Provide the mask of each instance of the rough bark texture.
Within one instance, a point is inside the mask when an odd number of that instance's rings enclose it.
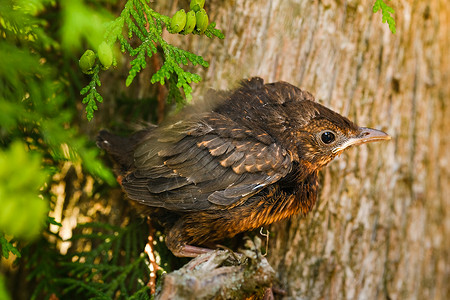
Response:
[[[372,14],[373,1],[310,1],[304,0],[228,1],[207,1],[206,11],[224,32],[227,38],[221,41],[195,37],[169,37],[175,44],[204,56],[211,66],[201,74],[206,80],[193,88],[198,97],[208,88],[232,88],[241,77],[262,76],[267,82],[285,80],[313,93],[319,101],[354,120],[360,125],[377,127],[386,131],[394,138],[391,142],[373,144],[348,151],[323,171],[320,198],[315,210],[305,218],[298,218],[273,226],[268,258],[277,273],[281,286],[287,290],[289,296],[305,299],[448,299],[450,295],[450,229],[449,148],[450,114],[448,105],[449,89],[449,12],[446,1],[390,1],[396,12],[397,33],[393,35],[381,21],[381,14]],[[187,1],[168,1],[155,8],[169,14],[180,8],[187,8]]]

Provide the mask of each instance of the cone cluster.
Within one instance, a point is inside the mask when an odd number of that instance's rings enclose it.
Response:
[[[207,28],[209,24],[209,19],[207,14],[203,7],[205,3],[205,0],[191,0],[190,5],[190,11],[186,13],[184,9],[178,10],[173,16],[171,20],[170,25],[169,31],[172,33],[176,33],[187,34],[194,32],[200,34],[204,32]]]

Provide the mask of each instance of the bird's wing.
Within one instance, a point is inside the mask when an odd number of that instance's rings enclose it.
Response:
[[[268,185],[272,184],[288,174],[292,166],[292,158],[289,152],[276,143],[271,136],[260,130],[244,128],[225,116],[215,113],[209,113],[195,121],[181,121],[161,129],[157,137],[151,135],[135,150],[135,163],[136,169],[125,177],[122,184],[130,198],[148,206],[163,207],[171,210],[180,211],[202,210],[214,207],[226,207],[239,204]]]

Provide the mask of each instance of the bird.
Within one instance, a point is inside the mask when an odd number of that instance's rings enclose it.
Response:
[[[265,83],[262,78],[254,77],[242,81],[237,89],[226,92],[207,93],[204,102],[191,106],[157,126],[150,126],[127,137],[116,136],[105,130],[100,131],[96,144],[108,153],[116,163],[121,185],[128,198],[138,206],[142,212],[158,222],[164,229],[167,246],[176,257],[194,257],[212,250],[206,246],[246,231],[250,231],[299,214],[305,216],[315,206],[319,188],[319,171],[345,150],[353,146],[391,139],[388,134],[380,130],[358,126],[347,118],[316,102],[312,94],[286,82]]]

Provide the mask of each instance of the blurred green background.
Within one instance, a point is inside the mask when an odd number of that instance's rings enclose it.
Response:
[[[1,254],[0,299],[58,298],[62,296],[127,298],[134,294],[139,298],[149,298],[145,280],[149,272],[142,253],[146,237],[146,225],[141,218],[130,213],[122,198],[110,166],[105,164],[94,141],[101,124],[114,129],[128,127],[123,124],[137,124],[137,120],[156,121],[158,102],[154,89],[147,93],[144,100],[136,100],[136,87],[131,86],[127,93],[121,93],[106,111],[98,114],[92,122],[87,121],[80,90],[90,82],[91,76],[82,74],[77,61],[87,48],[96,49],[104,39],[105,27],[124,7],[126,1],[79,1],[75,0],[59,1],[46,0],[26,1],[0,0],[0,240]],[[121,80],[122,86],[127,60],[118,56],[118,72],[114,75],[104,74],[104,81]]]

